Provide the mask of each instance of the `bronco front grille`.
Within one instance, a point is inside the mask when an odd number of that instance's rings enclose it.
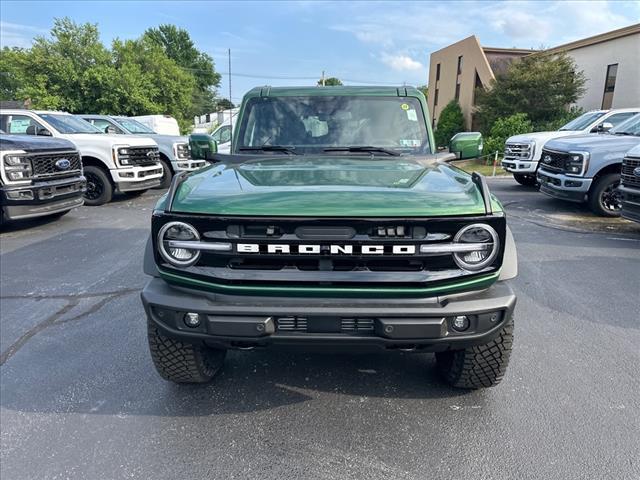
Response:
[[[28,155],[33,165],[33,175],[35,179],[40,179],[61,178],[75,176],[81,171],[82,166],[80,156],[77,152],[57,152],[59,153],[36,154]]]
[[[128,147],[129,155],[131,163],[138,166],[144,166],[155,165],[159,160],[159,151],[157,147]]]
[[[231,285],[292,285],[339,286],[344,287],[373,286],[416,287],[497,272],[502,262],[506,228],[504,215],[415,218],[389,219],[299,218],[287,217],[269,218],[217,217],[202,215],[157,212],[153,218],[153,238],[157,262],[161,269],[201,281]],[[491,225],[499,235],[499,250],[492,264],[480,271],[472,272],[461,269],[450,254],[421,253],[421,245],[449,244],[463,227],[475,223],[485,223]],[[174,221],[186,222],[198,231],[201,242],[225,243],[228,249],[204,250],[195,264],[180,269],[166,262],[158,251],[158,233],[165,224]]]
[[[540,165],[543,169],[554,172],[562,172],[566,171],[566,163],[569,161],[570,157],[569,153],[549,150],[543,149],[540,161]]]
[[[621,173],[621,183],[623,186],[630,187],[640,188],[640,176],[634,174],[634,170],[640,167],[640,158],[625,157],[623,161]]]

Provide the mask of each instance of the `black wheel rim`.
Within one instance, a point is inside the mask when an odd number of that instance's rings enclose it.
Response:
[[[620,182],[616,181],[611,183],[604,190],[601,196],[601,203],[604,209],[611,212],[617,212],[621,210],[622,202],[621,194],[618,189]]]
[[[85,197],[90,200],[95,200],[101,197],[104,192],[104,186],[100,179],[97,175],[90,173],[85,172],[85,175],[87,182]]]

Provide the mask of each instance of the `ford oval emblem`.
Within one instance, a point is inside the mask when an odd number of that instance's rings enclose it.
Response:
[[[546,163],[551,163],[551,159],[552,160],[550,156],[549,155],[545,155],[543,159],[543,162]]]
[[[638,167],[633,170],[633,172],[634,176],[639,177],[640,177],[640,167]]]
[[[69,160],[65,158],[60,158],[62,159],[58,159],[55,163],[56,168],[59,170],[67,170],[70,168],[71,164],[70,160]]]

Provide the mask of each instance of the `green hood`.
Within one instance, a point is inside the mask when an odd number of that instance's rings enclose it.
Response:
[[[260,157],[241,164],[218,164],[192,174],[180,185],[173,203],[173,211],[185,213],[242,216],[403,217],[465,215],[484,214],[484,204],[479,191],[468,174],[450,165],[429,160],[400,157],[386,159],[365,157],[287,156]],[[494,210],[501,210],[499,203],[494,200]],[[164,197],[157,207],[163,209]]]

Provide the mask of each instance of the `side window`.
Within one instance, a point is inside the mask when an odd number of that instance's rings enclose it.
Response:
[[[7,133],[14,134],[22,134],[37,135],[38,130],[44,127],[30,117],[25,115],[2,115],[2,123]]]
[[[95,126],[101,130],[102,132],[106,132],[106,128],[111,127],[117,131],[118,133],[122,133],[120,129],[110,122],[106,120],[102,119],[91,119],[90,122]]]
[[[630,118],[638,113],[639,112],[625,112],[623,113],[613,114],[604,120],[604,123],[611,123],[614,127]]]
[[[230,141],[231,139],[231,128],[230,126],[222,129],[220,133],[220,138],[219,142],[222,143],[226,143]]]

